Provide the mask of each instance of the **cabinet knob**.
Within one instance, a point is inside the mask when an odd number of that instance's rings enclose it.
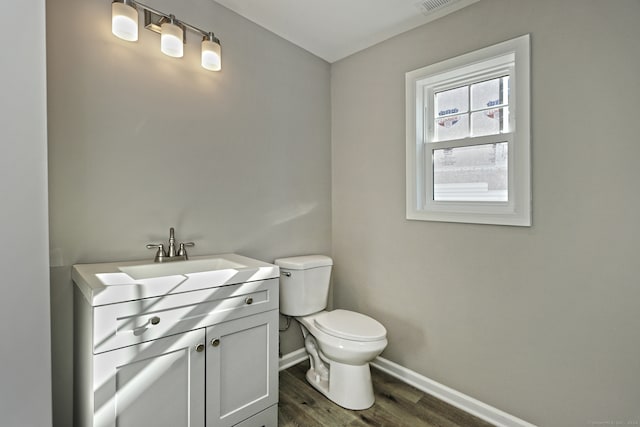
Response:
[[[248,297],[245,299],[245,303],[248,305],[251,305],[253,303],[253,299],[252,297]]]
[[[201,352],[205,349],[205,345],[201,343],[199,344],[195,347],[195,349],[197,352]]]
[[[153,325],[156,325],[160,323],[160,318],[156,316],[155,316],[150,319],[150,323]]]
[[[216,347],[218,347],[220,344],[220,340],[216,338],[211,341],[211,346]]]

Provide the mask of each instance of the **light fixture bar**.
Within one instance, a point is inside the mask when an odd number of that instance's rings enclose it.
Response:
[[[167,14],[151,7],[137,1],[129,0],[127,0],[145,11],[145,28],[155,32],[160,33],[161,31],[160,27],[162,18],[169,20],[172,15],[171,14]],[[184,21],[179,20],[179,23],[183,26],[203,36],[206,36],[211,32],[203,30]]]
[[[127,7],[137,14],[137,8],[144,10],[144,25],[146,29],[161,34],[162,39],[161,44],[161,49],[163,53],[173,57],[182,57],[182,50],[176,40],[182,38],[182,44],[186,44],[186,28],[202,36],[202,64],[203,68],[214,71],[218,71],[221,69],[220,52],[220,42],[213,32],[206,31],[199,28],[188,23],[175,18],[173,14],[167,14],[135,0],[113,0],[112,3],[116,5],[118,13],[122,14],[122,10],[129,13]],[[111,18],[114,22],[112,25],[112,30],[115,35],[125,40],[137,41],[137,27],[135,36],[123,36],[121,31],[116,32],[115,19]],[[133,17],[129,19],[129,28],[138,19]],[[166,40],[171,39],[172,49],[167,49]],[[115,14],[116,7],[114,5],[112,14]],[[163,37],[163,25],[165,29],[165,33]],[[121,4],[127,8],[117,5],[117,4]]]
[[[211,33],[207,31],[205,31],[197,27],[191,25],[185,22],[182,22],[184,26],[195,32],[199,33],[203,36],[206,36]]]
[[[161,23],[162,19],[165,19],[164,15],[159,15],[149,10],[144,9],[144,18],[145,28],[151,31],[155,32],[159,34],[161,33]]]

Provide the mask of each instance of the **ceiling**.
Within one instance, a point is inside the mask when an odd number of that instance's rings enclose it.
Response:
[[[322,58],[331,63],[401,33],[443,16],[480,0],[293,0],[214,0],[259,25]]]

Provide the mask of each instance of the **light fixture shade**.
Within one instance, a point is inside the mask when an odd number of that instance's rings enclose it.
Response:
[[[128,41],[138,41],[138,12],[134,5],[130,2],[113,1],[112,6],[112,33],[121,39]]]
[[[212,35],[209,37],[205,37],[202,43],[202,67],[208,70],[215,71],[221,71],[221,47],[218,39]]]
[[[161,25],[161,51],[165,54],[172,57],[179,58],[183,57],[183,46],[184,34],[182,28],[174,23],[173,24],[173,18],[171,22],[166,22]]]

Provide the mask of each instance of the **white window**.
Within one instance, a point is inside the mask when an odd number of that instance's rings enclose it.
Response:
[[[407,219],[526,226],[531,225],[530,200],[529,35],[514,39],[410,72],[406,74],[407,126]]]

